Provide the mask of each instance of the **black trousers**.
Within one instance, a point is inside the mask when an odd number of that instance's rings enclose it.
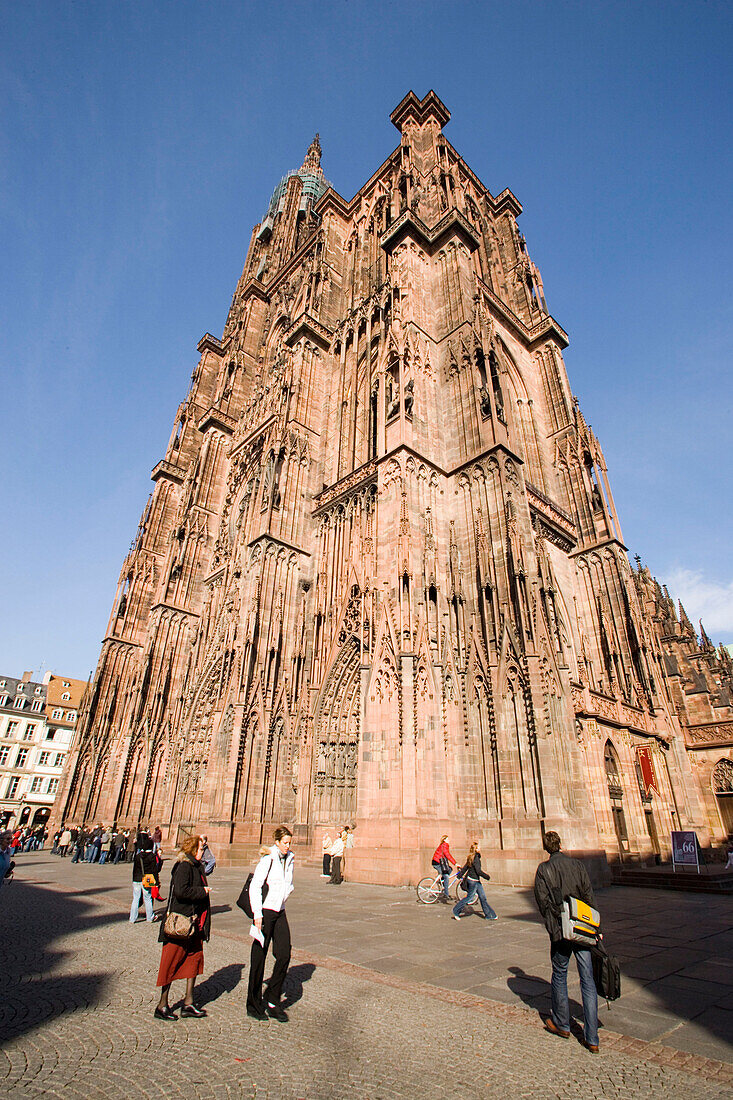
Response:
[[[331,872],[331,856],[327,853],[323,853],[323,875],[329,876]]]
[[[343,880],[342,872],[341,868],[342,864],[342,856],[332,856],[331,861],[331,872],[330,883],[335,884],[340,884]]]
[[[272,974],[268,982],[268,990],[267,1001],[275,1005],[279,1004],[281,996],[283,984],[291,958],[291,942],[290,931],[285,911],[281,910],[277,912],[263,908],[262,931],[264,938],[264,948],[254,939],[252,943],[247,1001],[247,1007],[261,1012],[263,1006],[262,991],[266,954],[271,942],[275,961]]]

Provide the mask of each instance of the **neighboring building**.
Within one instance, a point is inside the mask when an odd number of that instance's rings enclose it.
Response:
[[[47,820],[55,797],[66,754],[61,752],[57,767],[45,767],[46,762],[53,761],[52,755],[44,756],[47,730],[45,718],[46,686],[34,681],[32,672],[25,672],[21,680],[0,675],[0,826],[35,825],[43,823]]]
[[[703,845],[723,834],[720,815],[688,762],[682,724],[688,720],[669,668],[651,581],[630,568],[601,448],[571,391],[562,356],[568,337],[548,312],[540,276],[516,221],[522,207],[509,189],[493,196],[444,137],[448,111],[432,91],[421,100],[409,92],[390,117],[401,135],[398,146],[349,202],[324,180],[317,137],[299,170],[281,181],[251,242],[221,340],[207,333],[165,454],[151,474],[156,485],[127,558],[58,809],[67,819],[162,823],[172,840],[183,830],[204,827],[223,858],[249,856],[280,820],[293,825],[301,851],[318,851],[323,828],[356,822],[358,842],[348,859],[353,877],[386,882],[412,882],[426,868],[440,833],[450,832],[456,849],[478,837],[496,880],[528,883],[541,854],[542,830],[555,828],[602,873],[606,859],[649,859],[669,853],[672,828],[695,828]]]
[[[82,701],[89,682],[55,675],[49,672],[43,677],[43,682],[47,689],[46,704],[46,721],[49,732],[49,740],[58,740],[70,746],[73,742]]]
[[[34,682],[32,672],[25,672],[20,680],[10,677],[0,677],[0,826],[37,825],[48,821],[57,794],[61,777],[73,740],[80,703],[86,686],[84,682],[64,679],[47,673],[42,682]]]

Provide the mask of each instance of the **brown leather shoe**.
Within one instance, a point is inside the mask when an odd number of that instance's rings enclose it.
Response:
[[[570,1032],[559,1029],[551,1018],[545,1018],[544,1023],[545,1029],[552,1034],[565,1039],[570,1038]]]
[[[594,1054],[599,1054],[599,1046],[597,1045],[590,1044],[584,1041],[584,1045],[588,1051]]]

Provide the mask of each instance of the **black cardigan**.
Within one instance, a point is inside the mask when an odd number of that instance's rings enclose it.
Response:
[[[159,881],[158,866],[157,860],[153,851],[137,851],[133,861],[132,882],[141,882],[144,875],[151,874],[155,875],[156,885],[160,885]]]
[[[490,875],[482,871],[481,866],[481,854],[477,852],[470,863],[466,862],[462,868],[457,872],[461,876],[466,875],[470,880],[477,881],[481,878],[490,881]]]
[[[209,895],[206,889],[206,880],[201,862],[187,856],[183,856],[173,865],[169,897],[168,911],[195,918],[197,926],[202,913],[206,914],[201,937],[208,942],[210,931],[210,910]],[[159,942],[172,942],[181,943],[178,939],[172,940],[164,934],[165,920],[162,921],[159,936]]]

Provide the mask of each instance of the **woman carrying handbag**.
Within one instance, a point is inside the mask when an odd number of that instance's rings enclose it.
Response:
[[[169,895],[168,909],[158,938],[163,945],[157,983],[161,990],[160,999],[154,1013],[155,1018],[166,1020],[179,1019],[169,1006],[169,990],[173,980],[186,979],[186,990],[180,1016],[197,1018],[207,1016],[206,1011],[195,1005],[193,998],[196,977],[203,972],[203,941],[208,941],[210,930],[210,890],[200,861],[205,846],[201,836],[195,835],[186,838],[181,845],[179,855],[173,867]]]

